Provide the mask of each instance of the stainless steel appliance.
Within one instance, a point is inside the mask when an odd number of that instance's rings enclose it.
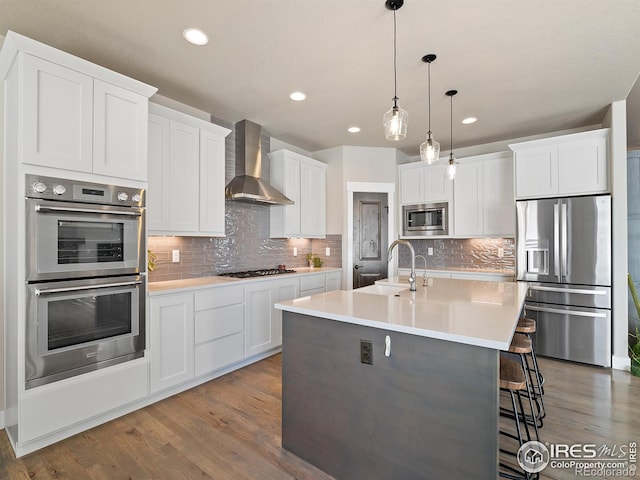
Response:
[[[403,236],[417,236],[448,235],[448,220],[448,202],[441,202],[435,203],[411,205],[407,205],[403,206]]]
[[[143,356],[145,346],[145,300],[146,294],[145,257],[144,190],[38,176],[26,175],[27,250],[26,261],[27,294],[26,361],[25,371],[26,389]]]
[[[517,201],[517,279],[530,282],[525,308],[527,316],[537,320],[537,331],[534,338],[536,352],[540,355],[609,367],[611,363],[611,197],[607,195],[597,196],[575,197]]]

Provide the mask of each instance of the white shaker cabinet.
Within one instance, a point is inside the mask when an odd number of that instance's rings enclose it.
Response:
[[[515,210],[513,182],[513,161],[508,152],[460,158],[454,183],[454,235],[460,237],[495,236],[515,236]]]
[[[341,271],[336,271],[334,272],[330,272],[326,274],[326,292],[337,290],[341,290]]]
[[[326,164],[294,152],[283,149],[269,153],[271,164],[271,184],[294,202],[294,205],[275,205],[270,208],[271,238],[324,238],[326,234]]]
[[[225,236],[224,221],[225,206],[224,189],[225,139],[231,130],[150,102],[149,125],[149,175],[147,205],[147,228],[150,234],[169,235],[212,236]]]
[[[244,303],[244,290],[242,286],[212,288],[195,292],[195,377],[207,374],[244,359],[244,332],[245,328]]]
[[[608,139],[610,130],[605,128],[596,130],[509,145],[514,153],[515,162],[516,198],[524,198],[592,194],[605,193],[609,191]]]
[[[150,299],[150,339],[149,343],[150,365],[150,384],[152,393],[180,384],[193,378],[194,374],[194,297],[192,293],[186,293],[154,297]]]
[[[25,53],[20,53],[17,70],[10,73],[18,77],[17,81],[9,81],[10,89],[21,84],[16,93],[21,99],[16,105],[22,109],[21,121],[22,139],[20,149],[22,163],[142,181],[147,181],[147,119],[148,97],[156,90],[141,83],[143,93],[135,92],[111,82],[104,81],[91,75],[63,65],[67,54],[61,55],[58,63]]]
[[[297,298],[299,290],[299,281],[296,277],[291,279],[272,280],[245,285],[245,313],[246,317],[245,356],[249,357],[266,351],[281,346],[282,342],[282,312],[274,308],[274,304],[278,302]]]
[[[450,200],[451,196],[451,182],[447,175],[447,166],[443,164],[441,165],[430,165],[420,162],[415,162],[399,166],[400,192],[400,201],[401,205],[419,204],[437,202],[446,202]]]

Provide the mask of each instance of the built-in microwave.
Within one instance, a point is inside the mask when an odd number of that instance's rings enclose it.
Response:
[[[448,202],[441,202],[439,203],[434,203],[411,205],[407,205],[403,206],[403,236],[421,236],[444,235],[448,234]]]

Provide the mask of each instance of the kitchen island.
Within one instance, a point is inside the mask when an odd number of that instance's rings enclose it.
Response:
[[[282,447],[340,479],[413,479],[456,478],[496,479],[498,466],[498,391],[499,350],[508,349],[526,294],[526,284],[444,279],[430,279],[427,288],[419,284],[415,293],[407,288],[376,285],[353,291],[335,291],[280,303],[275,306],[283,311]]]

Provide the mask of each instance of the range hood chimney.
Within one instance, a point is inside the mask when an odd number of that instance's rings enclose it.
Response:
[[[248,120],[243,120],[235,124],[236,154],[236,175],[225,188],[225,197],[237,201],[275,205],[283,205],[295,203],[261,178],[262,168],[261,135],[261,126]]]

